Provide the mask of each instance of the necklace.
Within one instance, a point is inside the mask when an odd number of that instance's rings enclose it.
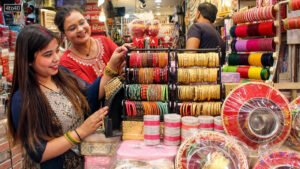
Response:
[[[41,83],[38,82],[39,84],[47,89],[57,93],[59,93],[59,91],[54,90]]]
[[[90,56],[91,44],[91,37],[89,40],[89,46],[88,53],[86,53],[86,57],[89,57]],[[72,47],[77,53],[81,54],[81,52],[72,45]]]

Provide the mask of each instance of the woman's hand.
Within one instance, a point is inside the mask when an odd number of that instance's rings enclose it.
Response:
[[[120,69],[120,65],[125,61],[125,57],[124,57],[127,52],[128,52],[128,48],[132,48],[132,44],[125,44],[120,47],[116,48],[110,59],[109,64],[110,68],[115,69],[113,70],[118,70],[119,67]]]
[[[76,130],[82,139],[89,135],[94,133],[100,126],[103,122],[104,115],[105,116],[108,112],[108,108],[107,106],[105,107],[100,109],[87,118],[81,126],[76,129]]]

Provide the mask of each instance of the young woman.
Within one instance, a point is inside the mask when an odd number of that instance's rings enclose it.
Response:
[[[113,66],[107,66],[102,77],[97,78],[93,84],[87,85],[79,78],[62,68],[58,66],[60,61],[59,44],[58,38],[50,31],[45,28],[38,25],[31,25],[22,29],[17,38],[13,78],[11,93],[9,100],[8,111],[8,117],[9,131],[14,141],[23,144],[29,156],[25,161],[25,168],[46,168],[57,169],[62,168],[71,169],[82,168],[83,164],[83,160],[78,153],[78,143],[87,136],[93,133],[102,123],[102,119],[107,113],[107,107],[96,110],[98,101],[104,97],[104,86],[112,77],[117,75],[116,69],[124,60],[124,55],[128,50],[124,47],[120,47],[116,49],[108,63]],[[85,117],[88,117],[85,121]]]
[[[71,43],[70,47],[67,50],[63,55],[60,64],[64,66],[73,72],[88,83],[92,83],[98,76],[102,76],[104,69],[117,46],[112,40],[103,36],[94,37],[96,38],[91,37],[91,28],[87,21],[84,17],[79,9],[73,8],[62,8],[56,12],[55,23],[60,31]]]

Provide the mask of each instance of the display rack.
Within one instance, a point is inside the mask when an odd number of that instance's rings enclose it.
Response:
[[[219,61],[219,65],[216,67],[197,66],[195,67],[200,68],[216,68],[218,69],[217,76],[217,81],[215,82],[210,83],[206,83],[206,85],[215,84],[220,85],[220,99],[214,100],[215,101],[219,100],[221,103],[223,99],[222,96],[223,90],[221,78],[221,68],[222,62],[221,55],[222,57],[221,48],[217,47],[219,48],[207,49],[177,49],[175,53],[175,82],[172,88],[175,92],[175,100],[173,104],[174,105],[171,105],[173,111],[176,112],[181,112],[179,111],[181,104],[182,106],[182,102],[178,101],[180,100],[178,96],[179,96],[179,90],[178,85],[179,87],[178,76],[178,72],[179,66],[178,55],[179,53],[190,52],[197,52],[197,54],[209,53],[217,53]],[[202,85],[203,83],[196,82],[195,84],[198,84]],[[205,102],[199,101],[195,102],[198,103],[203,103]],[[196,57],[200,57],[201,56],[196,55]],[[191,85],[195,85],[193,84],[188,84]],[[207,102],[211,102],[213,101],[209,101]]]
[[[235,40],[231,40],[231,50],[227,54],[226,58],[227,62],[223,68],[223,72],[234,72],[236,71],[240,73],[242,78],[260,80],[264,80],[268,82],[274,81],[276,74],[277,66],[278,62],[278,58],[282,50],[281,40],[282,26],[280,22],[282,14],[281,16],[280,4],[277,5],[258,8],[253,8],[242,12],[238,12],[233,15],[233,19],[237,25],[232,27],[230,31],[231,31],[231,35],[232,39],[236,38],[240,42],[247,40],[247,43],[251,41],[251,46],[254,46],[253,43],[256,39],[258,43],[258,41],[263,40],[267,40],[267,38],[273,38],[273,43],[277,46],[275,46],[274,50],[262,50],[263,46],[258,46],[259,50],[255,49],[248,49],[248,43],[246,50],[235,51],[232,49],[236,46],[234,43]],[[230,64],[229,62],[230,54],[232,57],[232,54],[237,54],[239,58],[243,54],[247,54],[250,59],[251,54],[253,56],[256,54],[263,54],[259,57],[263,57],[262,55],[268,54],[272,54],[272,61],[268,62],[272,64],[267,66],[262,64],[262,60],[260,60],[261,63],[255,65],[248,63],[247,65],[243,64],[242,65],[238,64]],[[272,22],[273,26],[275,26],[275,31],[274,35],[268,34],[262,34],[258,33],[258,25],[266,22]],[[259,68],[263,68],[260,73],[262,74],[263,70],[265,71],[265,75],[267,75],[267,78],[264,78],[261,74],[260,78],[245,77],[243,76],[248,76],[251,68],[253,70]],[[243,28],[241,27],[246,26],[246,36],[232,36],[233,32],[235,34],[234,30],[238,27]],[[242,69],[247,67],[249,73],[241,74],[236,68]],[[253,30],[255,30],[254,33],[248,34],[248,30],[251,25]],[[227,65],[232,66],[239,66],[237,67],[230,67],[235,70],[227,70]],[[245,50],[246,44],[241,45],[241,43],[240,44]],[[257,26],[256,31],[253,27]],[[269,13],[265,11],[270,11]]]
[[[127,90],[129,86],[129,85],[136,84],[140,84],[131,80],[129,77],[130,70],[134,70],[138,68],[134,68],[130,67],[130,57],[134,54],[130,52],[134,52],[138,53],[143,52],[148,54],[152,54],[149,52],[153,52],[157,53],[162,52],[166,52],[167,54],[168,61],[165,67],[161,69],[167,69],[167,75],[166,73],[167,79],[167,81],[158,83],[154,83],[157,84],[163,85],[161,84],[167,85],[167,89],[168,97],[170,100],[170,94],[169,90],[170,82],[169,84],[170,70],[170,57],[172,49],[168,48],[151,48],[149,49],[129,49],[128,54],[127,52],[126,59],[125,74],[126,80],[123,85],[125,94],[125,98],[122,103],[123,107],[123,119],[126,120],[142,120],[143,118],[143,116],[139,115],[140,116],[134,115],[136,116],[128,116],[125,102],[129,100],[132,101],[137,101],[137,100],[130,100],[128,97]],[[167,105],[169,105],[169,100],[168,100],[167,100],[162,103],[167,103]],[[170,112],[170,110],[169,106],[167,106],[168,108],[168,112]],[[138,67],[141,68],[147,68],[145,67]],[[155,84],[153,83],[151,84],[147,84],[150,85]],[[160,110],[159,108],[159,113],[161,113]],[[139,100],[138,101],[142,101],[143,100]],[[162,114],[161,117],[162,118],[163,118]]]

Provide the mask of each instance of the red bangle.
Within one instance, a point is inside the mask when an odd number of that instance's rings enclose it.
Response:
[[[152,53],[153,63],[153,67],[157,67],[157,63],[158,61],[155,53]]]
[[[132,53],[130,59],[130,67],[135,68],[136,66],[137,53]]]
[[[168,75],[167,77],[168,72],[168,68],[166,66],[165,71],[165,77],[164,81],[167,82],[169,80],[167,79]]]
[[[131,112],[130,114],[130,104],[128,102],[130,101],[126,101],[125,104],[127,112],[127,116],[130,116]]]
[[[138,68],[142,67],[142,55],[139,53],[137,53],[137,66]]]
[[[169,65],[168,64],[168,53],[165,53],[165,66]]]

